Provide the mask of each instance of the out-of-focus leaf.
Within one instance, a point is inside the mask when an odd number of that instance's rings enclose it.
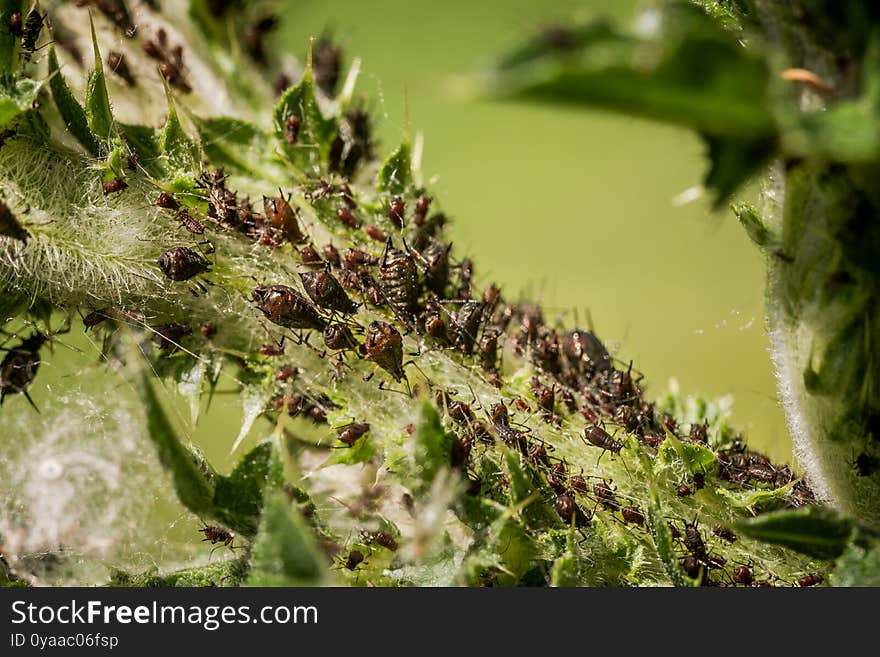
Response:
[[[648,514],[649,528],[659,557],[673,585],[677,587],[684,587],[686,583],[675,552],[672,537],[663,512],[659,497],[659,493],[653,477],[653,466],[651,461],[645,454],[639,453],[640,467],[645,474],[648,496]]]
[[[747,203],[739,203],[732,207],[734,213],[750,238],[754,243],[762,249],[773,249],[778,239],[771,232],[764,219],[755,207]]]
[[[725,488],[716,488],[716,493],[727,501],[734,507],[752,512],[767,511],[778,508],[784,503],[786,494],[792,489],[796,482],[792,482],[778,488],[738,491],[732,491]]]
[[[832,584],[838,587],[880,587],[880,545],[875,543],[866,547],[851,545],[844,551],[836,561]]]
[[[209,563],[204,565],[161,574],[155,570],[151,570],[141,573],[133,574],[120,570],[113,571],[108,585],[118,587],[147,587],[151,588],[162,587],[227,587],[239,585],[247,572],[247,563],[245,559],[239,558]]]
[[[0,128],[4,128],[20,115],[32,109],[34,103],[43,84],[43,82],[25,78],[16,80],[5,78],[0,81]]]
[[[0,76],[6,76],[11,74],[15,70],[17,63],[17,50],[16,37],[11,33],[9,19],[13,13],[22,11],[22,0],[2,0],[0,3]]]
[[[443,428],[438,413],[432,404],[425,402],[422,406],[421,415],[414,437],[411,470],[412,482],[411,488],[418,494],[422,494],[429,490],[438,472],[445,467],[449,468],[452,437]]]
[[[267,440],[259,444],[244,456],[229,476],[218,476],[215,481],[215,491],[213,499],[214,515],[227,526],[249,536],[255,533],[262,508],[264,497],[270,489],[280,489],[283,484],[283,468],[273,443]]]
[[[703,139],[708,149],[709,168],[704,181],[705,187],[715,191],[714,210],[718,210],[727,199],[750,178],[762,169],[777,150],[776,138],[765,138],[754,140],[740,140],[703,134]]]
[[[55,104],[70,133],[93,155],[98,155],[99,148],[97,140],[90,130],[85,110],[72,94],[60,70],[54,45],[50,45],[49,50],[48,68],[50,77],[49,82]]]
[[[852,537],[855,526],[852,519],[828,508],[820,507],[807,507],[801,509],[770,512],[757,517],[739,522],[736,526],[740,532],[766,542],[785,546],[812,557],[824,559],[835,558],[844,552]]]

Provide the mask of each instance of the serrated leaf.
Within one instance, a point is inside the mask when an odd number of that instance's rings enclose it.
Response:
[[[741,521],[736,524],[737,531],[765,542],[782,545],[812,557],[823,559],[832,559],[843,553],[852,538],[855,526],[852,519],[828,508],[820,507],[808,507],[800,509],[770,512],[754,518]]]
[[[653,466],[648,456],[640,451],[639,456],[640,465],[645,476],[648,498],[648,514],[649,528],[659,557],[673,585],[677,587],[682,587],[687,585],[674,548],[673,540],[664,515],[660,501],[659,492],[653,477]]]
[[[523,506],[522,515],[528,527],[537,527],[558,526],[561,522],[559,516],[550,505],[549,501],[553,496],[552,492],[546,485],[540,475],[513,450],[503,449],[502,467],[508,481],[511,506]]]
[[[164,176],[164,169],[158,160],[160,153],[159,138],[155,129],[149,126],[123,123],[117,122],[116,124],[121,136],[130,149],[138,153],[139,161],[139,166],[143,167],[150,175],[158,178]]]
[[[703,472],[715,463],[715,455],[713,451],[707,447],[697,444],[683,442],[669,432],[660,451],[666,461],[669,457],[668,450],[670,446],[674,449],[677,456],[692,473],[699,472]]]
[[[197,150],[195,144],[185,132],[180,122],[168,82],[163,80],[165,88],[168,110],[166,121],[159,139],[160,154],[164,155],[171,169],[181,171],[190,171],[194,169],[197,158],[196,154]]]
[[[715,492],[730,503],[734,508],[746,510],[750,512],[762,511],[777,508],[784,503],[785,495],[795,486],[796,480],[778,488],[737,491],[732,491],[725,488],[716,488]]]
[[[54,45],[49,46],[49,84],[55,104],[68,130],[92,155],[96,156],[100,150],[96,136],[91,132],[85,110],[72,94],[60,70]]]
[[[411,147],[408,138],[404,140],[386,159],[379,171],[378,178],[378,190],[383,193],[399,194],[403,193],[412,180]]]
[[[220,520],[227,526],[247,536],[252,536],[256,531],[265,496],[270,490],[279,489],[283,483],[283,468],[274,445],[271,441],[264,441],[255,447],[243,457],[229,476],[218,476],[215,481],[215,490],[213,498],[214,516]]]
[[[379,449],[377,441],[372,439],[369,433],[367,433],[350,446],[336,446],[331,455],[323,465],[328,466],[340,464],[349,465],[368,462],[375,457]]]
[[[90,17],[95,64],[94,69],[89,73],[86,94],[85,110],[90,131],[100,140],[109,140],[112,134],[113,120],[100,52],[94,27]]]
[[[276,137],[287,157],[294,163],[302,167],[310,166],[314,167],[324,160],[329,150],[330,140],[335,131],[335,122],[324,117],[315,92],[312,70],[307,67],[301,81],[284,92],[273,111],[273,122]],[[286,122],[291,115],[297,117],[301,122],[296,144],[289,144],[287,140]]]
[[[207,158],[213,165],[221,166],[230,173],[248,175],[255,178],[267,178],[267,172],[272,175],[271,166],[266,163],[266,154],[271,152],[275,145],[271,143],[272,137],[247,121],[232,117],[214,117],[202,119],[197,117],[196,122],[202,148]]]
[[[316,545],[314,535],[297,507],[290,504],[282,492],[267,495],[258,531],[253,544],[251,569],[245,586],[315,586],[324,584],[328,566],[327,562]]]

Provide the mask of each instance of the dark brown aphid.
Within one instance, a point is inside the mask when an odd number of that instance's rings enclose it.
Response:
[[[112,22],[130,38],[134,36],[136,30],[124,0],[94,0],[93,4]]]
[[[603,429],[596,425],[592,425],[584,429],[585,438],[589,444],[611,452],[615,454],[619,454],[623,446],[623,442],[615,439]]]
[[[192,328],[187,324],[183,324],[171,323],[158,328],[153,336],[153,340],[159,348],[165,349],[170,347],[176,349],[178,348],[180,340],[184,337],[192,333]]]
[[[452,331],[455,336],[455,347],[466,354],[471,354],[476,343],[480,325],[482,320],[482,303],[474,300],[463,303],[453,318]]]
[[[596,497],[597,502],[607,509],[612,510],[617,510],[620,506],[615,493],[611,486],[604,481],[598,484],[594,484],[593,489],[594,496]]]
[[[301,119],[294,115],[289,115],[285,122],[285,134],[286,140],[289,145],[293,145],[297,143],[298,138],[301,125]]]
[[[335,267],[339,267],[341,263],[340,255],[337,249],[331,244],[328,244],[323,247],[322,252],[324,257],[331,265]]]
[[[548,486],[558,495],[562,494],[567,490],[566,483],[566,467],[564,462],[558,461],[552,465],[546,476]],[[579,492],[584,492],[579,489],[575,488]]]
[[[456,435],[452,440],[450,461],[451,467],[461,470],[466,468],[470,455],[473,443],[473,438],[469,435],[460,436]]]
[[[328,324],[323,331],[323,339],[326,347],[331,350],[336,351],[343,351],[347,350],[356,351],[360,351],[361,345],[358,343],[349,327],[343,324]]]
[[[0,236],[7,237],[26,243],[30,235],[28,231],[24,228],[6,204],[0,199]]]
[[[185,93],[191,92],[191,88],[184,76],[183,49],[181,45],[177,45],[169,50],[167,35],[164,29],[159,28],[157,31],[155,40],[146,40],[142,45],[142,49],[149,57],[158,61],[160,72],[170,85]]]
[[[164,274],[173,281],[185,281],[199,274],[210,271],[210,263],[198,253],[187,247],[179,246],[167,250],[159,257],[157,264]]]
[[[555,504],[556,510],[558,514],[563,521],[569,524],[574,520],[575,525],[579,527],[589,524],[589,519],[580,508],[572,495],[566,493],[561,495],[557,496]]]
[[[349,554],[345,560],[343,564],[346,569],[353,571],[364,561],[364,557],[363,553],[358,550],[352,550]]]
[[[283,382],[288,382],[294,380],[297,376],[299,372],[298,368],[288,365],[280,367],[276,373],[276,381]]]
[[[679,497],[685,497],[693,494],[692,490],[685,484],[683,483],[676,486],[676,492]]]
[[[36,50],[38,41],[46,16],[45,14],[41,14],[35,5],[29,12],[25,20],[22,36],[22,47],[24,51],[25,59],[29,61],[32,55]]]
[[[340,48],[332,43],[328,37],[323,36],[313,45],[312,56],[312,62],[315,84],[328,96],[334,96],[340,75],[342,52]]]
[[[699,490],[705,488],[705,476],[702,472],[698,472],[693,474],[694,489]]]
[[[748,586],[752,584],[754,580],[751,570],[747,565],[741,565],[734,568],[732,575],[733,581],[738,584]]]
[[[357,203],[355,199],[352,191],[350,187],[347,183],[342,183],[338,185],[338,191],[339,195],[343,200],[348,207],[352,209],[357,208]]]
[[[581,494],[586,495],[588,491],[588,487],[586,481],[583,476],[579,475],[575,475],[571,477],[570,483],[573,490]]]
[[[117,193],[125,190],[128,186],[124,179],[117,177],[102,184],[103,191],[104,195],[108,195],[112,193]]]
[[[209,339],[216,335],[217,331],[217,327],[214,323],[207,322],[200,325],[200,332],[204,337]]]
[[[314,307],[302,296],[291,287],[284,285],[273,285],[269,286],[258,286],[252,291],[251,299],[268,320],[277,325],[292,329],[312,329],[323,331],[326,323]]]
[[[673,523],[668,521],[667,526],[670,532],[671,537],[675,540],[681,539],[681,534],[677,527]]]
[[[283,239],[297,243],[304,241],[305,237],[300,229],[297,217],[297,213],[291,205],[288,200],[279,195],[275,197],[264,197],[264,221],[266,225],[279,232]]]
[[[84,317],[82,321],[85,329],[88,330],[115,316],[114,309],[107,307],[98,310],[92,311]]]
[[[736,534],[732,531],[719,525],[714,527],[712,531],[714,535],[725,540],[729,542],[735,542],[737,538]]]
[[[528,448],[527,457],[532,463],[546,465],[549,457],[546,449],[543,444],[534,441]]]
[[[703,423],[701,424],[693,424],[690,429],[689,438],[691,441],[705,443],[707,442],[708,430],[707,424]]]
[[[355,422],[346,426],[339,434],[339,440],[346,445],[350,447],[371,429],[369,423],[361,423]]]
[[[345,225],[353,229],[359,229],[362,225],[360,221],[356,218],[351,209],[346,207],[344,208],[338,208],[336,211],[337,218]]]
[[[424,224],[431,204],[432,198],[423,194],[416,199],[416,205],[414,213],[414,222],[420,226]]]
[[[866,477],[872,475],[876,470],[880,469],[880,459],[873,457],[865,451],[863,451],[854,459],[853,466],[858,477]]]
[[[351,269],[357,269],[363,266],[373,266],[379,263],[379,258],[363,251],[357,248],[350,248],[345,251],[343,262],[346,268]]]
[[[300,250],[300,254],[303,264],[310,265],[320,265],[325,263],[314,247],[310,245],[304,247]]]
[[[480,362],[484,370],[488,371],[492,371],[497,368],[498,352],[498,334],[494,332],[484,333],[481,338],[479,345]]]
[[[418,272],[414,261],[409,252],[392,248],[392,243],[389,237],[378,271],[378,281],[379,289],[391,308],[405,317],[409,318],[418,298],[419,290]]]
[[[635,506],[629,505],[621,508],[621,513],[624,521],[629,524],[634,524],[642,526],[645,524],[645,515]]]
[[[234,540],[234,534],[225,528],[218,526],[205,525],[202,529],[198,530],[206,536],[202,540],[203,542],[208,541],[213,545],[220,543],[223,546],[230,546]]]
[[[553,412],[555,401],[555,393],[552,387],[544,386],[537,377],[532,377],[530,383],[530,387],[537,400],[539,407],[546,412],[551,413]]]
[[[398,544],[392,535],[384,530],[380,530],[379,532],[373,533],[366,531],[361,531],[361,536],[364,543],[375,543],[391,551],[396,551],[398,548]]]
[[[445,322],[437,310],[423,315],[423,321],[425,329],[425,334],[435,339],[439,340],[446,341],[448,337],[447,327]]]
[[[264,356],[269,357],[275,357],[280,356],[284,354],[284,348],[283,344],[277,343],[268,343],[262,344],[259,348],[259,353]]]
[[[600,340],[591,331],[576,330],[565,333],[562,339],[563,351],[568,359],[589,371],[604,371],[610,369],[612,363],[610,355]]]
[[[801,577],[797,580],[800,587],[809,587],[817,585],[824,581],[824,576],[820,574],[815,573],[811,573]]]
[[[28,390],[36,375],[40,362],[39,350],[48,339],[48,337],[36,331],[29,337],[22,340],[21,344],[8,350],[0,366],[0,406],[8,394],[22,394],[36,411],[38,410],[30,396]]]
[[[275,16],[268,15],[245,27],[244,37],[245,47],[252,60],[261,65],[266,65],[266,57],[263,40],[265,35],[277,27],[278,21]]]
[[[189,213],[186,209],[182,209],[178,214],[178,218],[185,229],[192,234],[197,235],[203,235],[205,231],[205,225],[203,222],[189,214]]]
[[[356,312],[359,305],[350,299],[337,279],[327,271],[314,271],[300,274],[304,289],[313,302],[323,308],[345,314],[351,314]]]
[[[9,30],[15,37],[20,38],[23,36],[23,18],[21,12],[17,11],[10,14],[8,21]]]
[[[131,153],[128,156],[127,161],[127,165],[128,169],[133,171],[136,170],[139,165],[140,161],[140,155],[136,149],[132,149]]]
[[[181,205],[171,193],[163,192],[158,195],[156,201],[156,205],[161,208],[176,211],[180,209]]]
[[[374,362],[390,374],[398,382],[406,378],[402,363],[403,350],[402,337],[398,330],[388,323],[380,321],[372,321],[366,332],[364,346],[366,353],[366,358]]]
[[[126,84],[132,87],[136,86],[137,82],[126,62],[123,54],[115,51],[111,51],[108,56],[108,65],[110,69],[126,82]]]
[[[685,531],[684,536],[684,540],[685,546],[690,553],[700,561],[705,562],[708,556],[706,548],[698,528],[696,521],[692,523],[685,521],[684,527]]]
[[[688,555],[683,558],[682,567],[689,578],[693,579],[697,579],[701,573],[702,569],[702,564],[699,559],[692,555]]]
[[[364,231],[367,235],[367,236],[376,241],[383,242],[386,240],[386,236],[384,232],[378,227],[374,225],[368,225],[364,227]]]
[[[405,214],[405,201],[399,196],[394,196],[389,201],[387,209],[387,215],[394,225],[399,229],[403,229]]]

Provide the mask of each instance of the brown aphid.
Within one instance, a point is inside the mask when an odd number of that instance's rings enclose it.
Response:
[[[297,143],[298,138],[301,125],[301,119],[294,115],[289,115],[285,122],[285,137],[288,144],[293,145]]]
[[[216,325],[207,321],[206,323],[201,324],[200,328],[200,332],[204,337],[209,339],[216,335],[218,329]]]
[[[589,519],[580,508],[572,495],[566,493],[556,497],[555,507],[558,514],[563,521],[570,525],[573,519],[575,524],[580,527],[589,524]]]
[[[745,565],[741,565],[734,568],[732,575],[733,581],[738,584],[749,586],[754,582],[753,575],[750,568]]]
[[[409,317],[418,299],[420,288],[417,268],[413,259],[409,252],[392,248],[392,242],[390,237],[386,243],[386,248],[378,267],[378,283],[380,291],[392,309],[406,317]]]
[[[669,530],[671,537],[675,540],[681,539],[681,534],[677,527],[671,522],[667,520],[667,526]]]
[[[479,348],[480,361],[484,370],[488,371],[492,371],[497,368],[498,350],[498,334],[494,332],[484,333],[480,339]]]
[[[682,568],[690,579],[697,579],[701,573],[702,569],[702,564],[699,559],[692,555],[686,555],[682,562]]]
[[[809,587],[817,585],[824,581],[824,576],[820,574],[816,573],[811,573],[801,577],[797,580],[800,587]]]
[[[539,407],[546,412],[551,413],[553,412],[555,401],[555,393],[552,387],[544,386],[537,377],[532,377],[530,383],[530,387],[537,400]]]
[[[6,204],[0,199],[0,236],[9,238],[20,241],[26,244],[30,236],[29,232],[24,228]]]
[[[628,524],[635,524],[641,526],[645,525],[645,516],[639,509],[637,506],[628,505],[621,508],[621,513],[624,521]]]
[[[350,208],[345,207],[336,209],[336,215],[340,222],[352,229],[360,229],[362,225],[361,221],[357,219]]]
[[[274,16],[268,15],[245,27],[244,38],[245,48],[250,56],[257,64],[266,65],[266,57],[263,40],[265,35],[277,27],[278,19]]]
[[[348,555],[343,564],[346,569],[353,571],[364,561],[364,557],[363,553],[358,550],[352,550]]]
[[[588,443],[594,446],[602,448],[604,450],[610,451],[615,454],[619,454],[623,446],[623,442],[615,439],[603,429],[596,425],[592,425],[584,429],[584,434]]]
[[[252,291],[251,300],[257,304],[257,308],[273,323],[291,329],[312,329],[323,331],[326,323],[314,307],[302,296],[291,287],[284,285],[272,285],[270,286],[258,286]]]
[[[374,225],[368,225],[364,227],[364,231],[367,235],[367,236],[376,241],[383,242],[386,240],[386,236],[384,232],[378,227]]]
[[[181,205],[173,195],[173,194],[166,192],[161,192],[156,199],[156,205],[161,208],[176,211],[180,209]]]
[[[310,245],[304,247],[300,250],[300,254],[303,264],[310,265],[320,265],[324,264],[324,261],[315,249],[315,248]]]
[[[104,195],[108,195],[112,193],[117,193],[125,190],[128,186],[124,179],[117,177],[102,184],[103,191]]]
[[[420,226],[424,224],[428,212],[431,204],[432,198],[423,194],[416,199],[416,205],[414,213],[414,220],[416,224]]]
[[[735,542],[737,538],[736,534],[732,531],[719,525],[714,527],[712,531],[714,535],[725,540],[729,542]]]
[[[466,468],[470,455],[473,443],[473,438],[469,435],[460,436],[456,435],[452,441],[451,448],[450,461],[451,467],[462,470]]]
[[[85,329],[87,330],[100,324],[106,320],[114,317],[115,315],[113,308],[107,307],[90,312],[84,317],[82,321]]]
[[[185,229],[192,234],[197,235],[203,235],[205,231],[205,224],[201,221],[193,216],[185,209],[181,209],[178,214],[178,218]]]
[[[706,561],[708,554],[704,543],[696,522],[690,523],[685,520],[684,527],[685,531],[684,536],[684,540],[685,546],[690,553],[692,555],[702,562]]]
[[[402,229],[404,224],[405,212],[405,203],[401,196],[394,196],[389,200],[387,208],[387,216],[398,229]]]
[[[366,351],[366,358],[373,361],[392,376],[398,382],[406,378],[402,363],[403,350],[402,337],[398,330],[389,323],[381,321],[372,321],[366,332],[364,347]]]
[[[445,322],[438,312],[429,312],[424,318],[425,334],[435,339],[439,340],[446,341],[448,337],[447,327]]]
[[[297,243],[304,241],[305,237],[300,228],[297,218],[297,213],[291,205],[288,200],[279,195],[274,197],[264,197],[264,221],[266,225],[280,232],[283,239]]]
[[[350,299],[337,279],[327,271],[322,270],[299,274],[306,292],[315,304],[323,308],[345,314],[351,314],[356,312],[359,305]]]
[[[153,337],[153,340],[158,347],[163,349],[171,347],[177,349],[182,338],[192,333],[192,327],[187,324],[170,323],[166,325],[159,327]]]
[[[331,265],[335,267],[339,267],[341,263],[341,259],[338,251],[332,244],[328,244],[323,247],[322,252],[324,257]]]
[[[136,28],[132,21],[131,16],[124,0],[94,0],[92,4],[113,23],[126,34],[127,37],[131,38],[135,35]]]
[[[39,351],[49,337],[35,331],[31,336],[23,340],[19,345],[8,350],[0,366],[0,406],[8,394],[22,394],[36,411],[37,408],[27,391],[35,377],[40,364]]]
[[[575,475],[571,477],[570,482],[571,488],[575,491],[581,494],[586,495],[588,491],[588,486],[584,477],[580,475]]]
[[[259,348],[259,353],[264,356],[269,357],[275,357],[280,356],[284,354],[284,345],[277,343],[268,343],[262,344]]]
[[[339,195],[343,200],[348,207],[352,209],[357,208],[357,203],[355,199],[352,191],[350,187],[347,183],[340,183],[337,188]]]
[[[198,253],[187,247],[179,246],[165,251],[157,260],[158,266],[167,277],[174,281],[185,281],[199,274],[210,271],[210,263]]]
[[[530,461],[536,464],[542,464],[546,465],[549,457],[546,449],[544,445],[534,441],[528,448],[527,457]]]
[[[136,86],[137,82],[127,64],[123,54],[115,51],[111,51],[108,56],[108,65],[110,69],[126,82],[126,84],[132,87]]]
[[[705,476],[702,472],[698,472],[693,474],[694,489],[699,490],[705,488]]]
[[[564,462],[558,461],[552,465],[546,476],[548,486],[558,495],[564,493],[566,489],[566,467]],[[574,489],[579,492],[583,492],[578,489]]]
[[[299,372],[298,368],[287,365],[286,364],[278,369],[275,377],[277,382],[288,382],[294,380],[297,376]]]
[[[202,529],[198,530],[206,536],[202,540],[203,542],[208,541],[213,545],[220,543],[223,546],[230,546],[234,540],[234,535],[231,531],[219,526],[205,525]]]
[[[8,22],[8,26],[10,31],[15,37],[20,38],[23,36],[23,18],[20,11],[15,11],[9,15]]]
[[[376,266],[379,262],[379,258],[357,248],[350,248],[346,250],[343,259],[344,267],[348,269],[357,269],[364,266]]]
[[[372,540],[379,545],[391,551],[396,551],[398,548],[398,544],[392,535],[385,531],[378,531],[373,535]]]
[[[619,508],[620,506],[615,493],[611,486],[604,481],[593,486],[593,493],[596,498],[596,501],[606,509],[615,510]]]
[[[418,260],[423,273],[425,286],[434,293],[442,297],[445,293],[449,280],[449,255],[452,245],[443,243],[430,237],[427,243],[418,254]]]
[[[335,351],[361,351],[361,346],[355,338],[350,328],[345,324],[328,324],[323,331],[323,338],[325,346],[329,349]]]
[[[36,50],[38,40],[47,14],[41,14],[35,5],[28,13],[24,23],[22,35],[22,48],[24,51],[25,58],[28,62],[32,55]]]
[[[372,158],[372,127],[369,115],[360,108],[350,108],[345,113],[339,125],[339,131],[331,145],[328,161],[328,167],[330,171],[337,172],[348,178],[353,176],[361,162]],[[346,200],[348,207],[354,207],[353,200]]]
[[[471,354],[476,343],[482,318],[482,302],[470,300],[463,303],[453,318],[452,330],[455,336],[455,347],[466,354]]]
[[[316,86],[329,96],[334,96],[339,79],[342,60],[342,50],[332,42],[327,36],[323,36],[314,43],[312,50],[312,63],[314,78]]]
[[[354,422],[346,426],[339,434],[339,440],[346,445],[351,446],[359,439],[368,432],[370,431],[370,425],[367,423]]]
[[[708,434],[708,426],[704,423],[700,424],[693,424],[690,429],[689,436],[690,441],[706,443]]]
[[[686,497],[692,495],[693,491],[686,484],[682,483],[676,486],[676,492],[679,497]]]

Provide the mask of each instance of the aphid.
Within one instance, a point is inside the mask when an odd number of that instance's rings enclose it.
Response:
[[[323,339],[326,347],[331,350],[338,351],[348,350],[359,351],[361,346],[354,337],[350,328],[343,324],[328,324],[323,331]]]
[[[123,54],[115,51],[111,51],[108,56],[108,65],[110,69],[126,82],[131,87],[136,86],[137,82],[127,64]]]
[[[681,534],[677,527],[671,522],[667,521],[667,526],[669,530],[671,537],[675,540],[681,539]]]
[[[583,526],[589,524],[589,519],[580,508],[572,495],[566,493],[556,497],[555,506],[557,513],[563,521],[569,524],[574,520],[576,526]]]
[[[15,37],[20,38],[23,36],[23,18],[21,12],[17,11],[10,14],[8,21],[9,30]]]
[[[439,296],[443,296],[449,281],[449,254],[452,244],[445,245],[435,239],[430,239],[417,255],[422,264],[425,286]]]
[[[367,423],[354,422],[346,426],[339,434],[339,440],[346,445],[350,447],[359,439],[370,430],[370,425]]]
[[[737,537],[735,533],[730,530],[719,525],[714,527],[712,531],[714,535],[727,541],[732,543],[736,541]]]
[[[865,451],[863,451],[854,459],[853,466],[858,477],[867,477],[874,473],[880,466],[880,459],[873,457]]]
[[[181,209],[178,214],[178,218],[185,229],[189,232],[195,235],[203,235],[205,231],[205,224],[201,221],[189,214],[189,212],[185,209]]]
[[[735,583],[747,586],[751,585],[754,581],[751,569],[745,565],[741,565],[733,568],[732,578]]]
[[[338,208],[336,211],[337,218],[345,225],[353,229],[360,229],[362,224],[355,216],[350,208],[344,207],[346,208]]]
[[[164,274],[173,281],[185,281],[199,274],[210,271],[210,263],[198,253],[186,247],[178,246],[165,251],[158,259],[157,264]]]
[[[212,338],[217,332],[217,327],[214,323],[207,322],[200,325],[200,333],[206,338]]]
[[[327,261],[334,267],[340,267],[341,259],[338,251],[332,244],[328,244],[323,247],[322,252]]]
[[[136,28],[133,24],[125,2],[122,0],[95,0],[94,5],[112,22],[130,38],[134,36]]]
[[[268,320],[277,325],[292,329],[312,329],[323,331],[326,322],[309,302],[291,287],[284,285],[272,285],[270,286],[258,286],[252,291],[251,299]]]
[[[586,495],[588,491],[588,487],[586,481],[584,477],[580,475],[575,475],[570,478],[570,483],[573,490],[581,494]]]
[[[453,318],[452,329],[455,336],[455,344],[458,349],[466,354],[471,354],[476,343],[480,325],[482,318],[482,303],[478,301],[468,301],[463,303]]]
[[[676,486],[676,492],[679,497],[685,497],[689,496],[693,494],[692,490],[685,484],[681,483]]]
[[[8,350],[0,366],[0,406],[8,394],[22,394],[36,411],[38,409],[27,391],[36,375],[40,362],[39,351],[49,337],[35,331],[30,337],[22,340],[21,344]]]
[[[621,513],[624,521],[629,524],[634,524],[642,526],[645,524],[645,515],[635,506],[629,505],[621,508]]]
[[[386,322],[372,320],[366,332],[364,346],[366,353],[366,358],[374,362],[390,374],[398,382],[406,378],[403,368],[402,358],[403,354],[402,343],[402,337],[398,330]]]
[[[22,36],[22,47],[25,52],[25,59],[29,61],[32,55],[36,50],[36,45],[40,35],[46,15],[40,13],[35,5],[29,12],[25,20]]]
[[[156,31],[156,40],[146,40],[142,45],[142,49],[149,57],[158,61],[160,72],[170,85],[185,93],[191,92],[191,88],[183,74],[183,51],[182,46],[178,45],[171,49],[169,54],[167,34],[163,28]]]
[[[692,579],[697,579],[700,574],[702,569],[702,565],[699,559],[692,555],[688,555],[683,558],[682,567],[686,574]]]
[[[684,526],[685,531],[684,536],[684,540],[685,546],[690,553],[692,555],[704,563],[708,556],[706,548],[698,528],[696,521],[692,523],[685,521]]]
[[[470,435],[460,436],[457,435],[452,439],[450,461],[451,467],[458,469],[464,469],[468,462],[473,444],[473,440]]]
[[[375,543],[391,551],[396,551],[398,548],[398,544],[392,535],[384,530],[381,530],[373,534],[366,532],[362,532],[362,537],[366,543]]]
[[[707,442],[708,426],[704,423],[700,424],[693,424],[690,429],[689,438],[691,441],[705,443]]]
[[[244,37],[245,47],[252,60],[261,65],[265,65],[266,61],[265,51],[263,41],[264,35],[271,31],[277,27],[278,21],[275,16],[268,15],[245,27]]]
[[[180,209],[181,205],[171,193],[165,192],[161,192],[156,199],[156,205],[161,208],[176,211]]]
[[[163,349],[171,347],[177,349],[182,338],[192,333],[192,328],[187,324],[171,323],[157,328],[153,338],[158,347]]]
[[[198,530],[205,535],[201,542],[210,541],[211,545],[221,544],[220,546],[226,547],[231,546],[235,538],[232,532],[220,526],[205,525],[202,529]]]
[[[808,587],[818,585],[824,581],[824,576],[820,574],[815,573],[811,573],[801,577],[797,580],[799,586],[804,587]]]
[[[327,271],[314,271],[300,274],[304,289],[315,304],[323,308],[345,314],[351,314],[356,312],[359,305],[350,299],[337,279]]]
[[[566,467],[564,462],[558,461],[552,465],[546,476],[548,486],[555,492],[558,494],[564,493],[566,489]],[[579,489],[574,489],[579,492],[583,492]]]
[[[549,457],[546,449],[543,444],[535,442],[528,447],[527,458],[532,462],[536,464],[545,464],[546,466]]]
[[[394,196],[389,201],[387,209],[387,215],[392,222],[398,229],[402,229],[404,224],[405,206],[404,200],[399,196]]]
[[[620,506],[613,488],[607,483],[604,481],[593,486],[593,493],[596,498],[597,502],[607,509],[612,510],[617,510]]]
[[[422,318],[426,335],[438,340],[446,341],[448,336],[446,323],[437,310],[424,312]]]
[[[301,119],[295,115],[289,115],[285,122],[285,134],[286,140],[289,145],[293,145],[297,142],[301,125]]]
[[[343,200],[348,207],[353,209],[353,208],[357,207],[357,203],[353,195],[353,193],[350,187],[347,183],[342,183],[338,185],[338,189],[339,195]]]
[[[108,307],[93,311],[86,315],[82,320],[85,329],[87,330],[100,324],[106,320],[114,317],[114,312],[112,308]]]
[[[300,254],[303,264],[310,265],[319,265],[325,263],[313,246],[309,245],[304,247],[300,250]]]
[[[339,131],[331,145],[328,162],[330,171],[337,172],[348,178],[353,176],[362,160],[370,160],[372,155],[371,121],[366,112],[357,108],[353,108],[346,111],[339,126]],[[346,204],[350,207],[355,207],[354,199],[346,200]]]
[[[367,235],[367,236],[376,241],[383,242],[386,240],[386,236],[382,230],[378,227],[374,225],[368,225],[364,227],[364,231]]]
[[[416,199],[416,205],[414,213],[414,222],[420,226],[424,224],[432,199],[430,197],[423,194]]]
[[[497,366],[498,338],[498,334],[494,332],[485,333],[484,331],[479,344],[480,361],[484,370],[489,371],[495,370]]]
[[[598,372],[607,370],[611,368],[611,359],[610,355],[600,340],[591,331],[575,330],[563,334],[562,343],[564,353],[570,361],[580,363],[589,370]]]
[[[30,234],[21,224],[6,204],[0,199],[0,236],[7,237],[20,241],[26,244]]]
[[[619,454],[623,446],[623,441],[615,439],[603,429],[596,425],[592,425],[584,428],[584,434],[586,439],[591,445],[602,448],[604,450],[610,451],[615,454]]]
[[[125,190],[128,186],[124,179],[117,177],[109,181],[104,182],[102,185],[104,195],[108,195],[112,193],[117,193]]]
[[[409,318],[418,298],[419,290],[418,272],[412,256],[408,252],[392,248],[392,243],[390,237],[386,243],[386,248],[380,263],[378,271],[378,285],[382,294],[392,308],[405,317]]]
[[[264,356],[269,357],[273,357],[280,356],[284,354],[284,348],[283,344],[279,343],[269,343],[263,344],[259,347],[259,353]]]
[[[299,226],[296,212],[287,199],[280,195],[275,197],[264,197],[264,220],[266,225],[280,232],[282,238],[295,243],[302,242],[305,238]]]
[[[543,386],[537,377],[532,377],[530,383],[530,387],[538,402],[538,406],[546,412],[551,413],[553,412],[555,401],[555,393],[552,387]]]
[[[339,79],[342,57],[341,49],[333,44],[327,36],[322,36],[314,45],[312,51],[312,62],[315,84],[328,96],[333,96]]]
[[[458,284],[458,288],[456,292],[456,297],[463,300],[470,299],[472,286],[473,272],[473,260],[466,258],[459,264]]]
[[[379,263],[379,258],[363,251],[357,248],[348,248],[345,253],[343,260],[344,266],[349,269],[357,269],[363,266],[373,266]]]
[[[704,489],[705,483],[705,476],[702,472],[698,472],[693,474],[694,489],[699,490]]]
[[[364,561],[364,556],[362,552],[358,550],[352,550],[348,555],[343,564],[346,569],[353,571]]]

